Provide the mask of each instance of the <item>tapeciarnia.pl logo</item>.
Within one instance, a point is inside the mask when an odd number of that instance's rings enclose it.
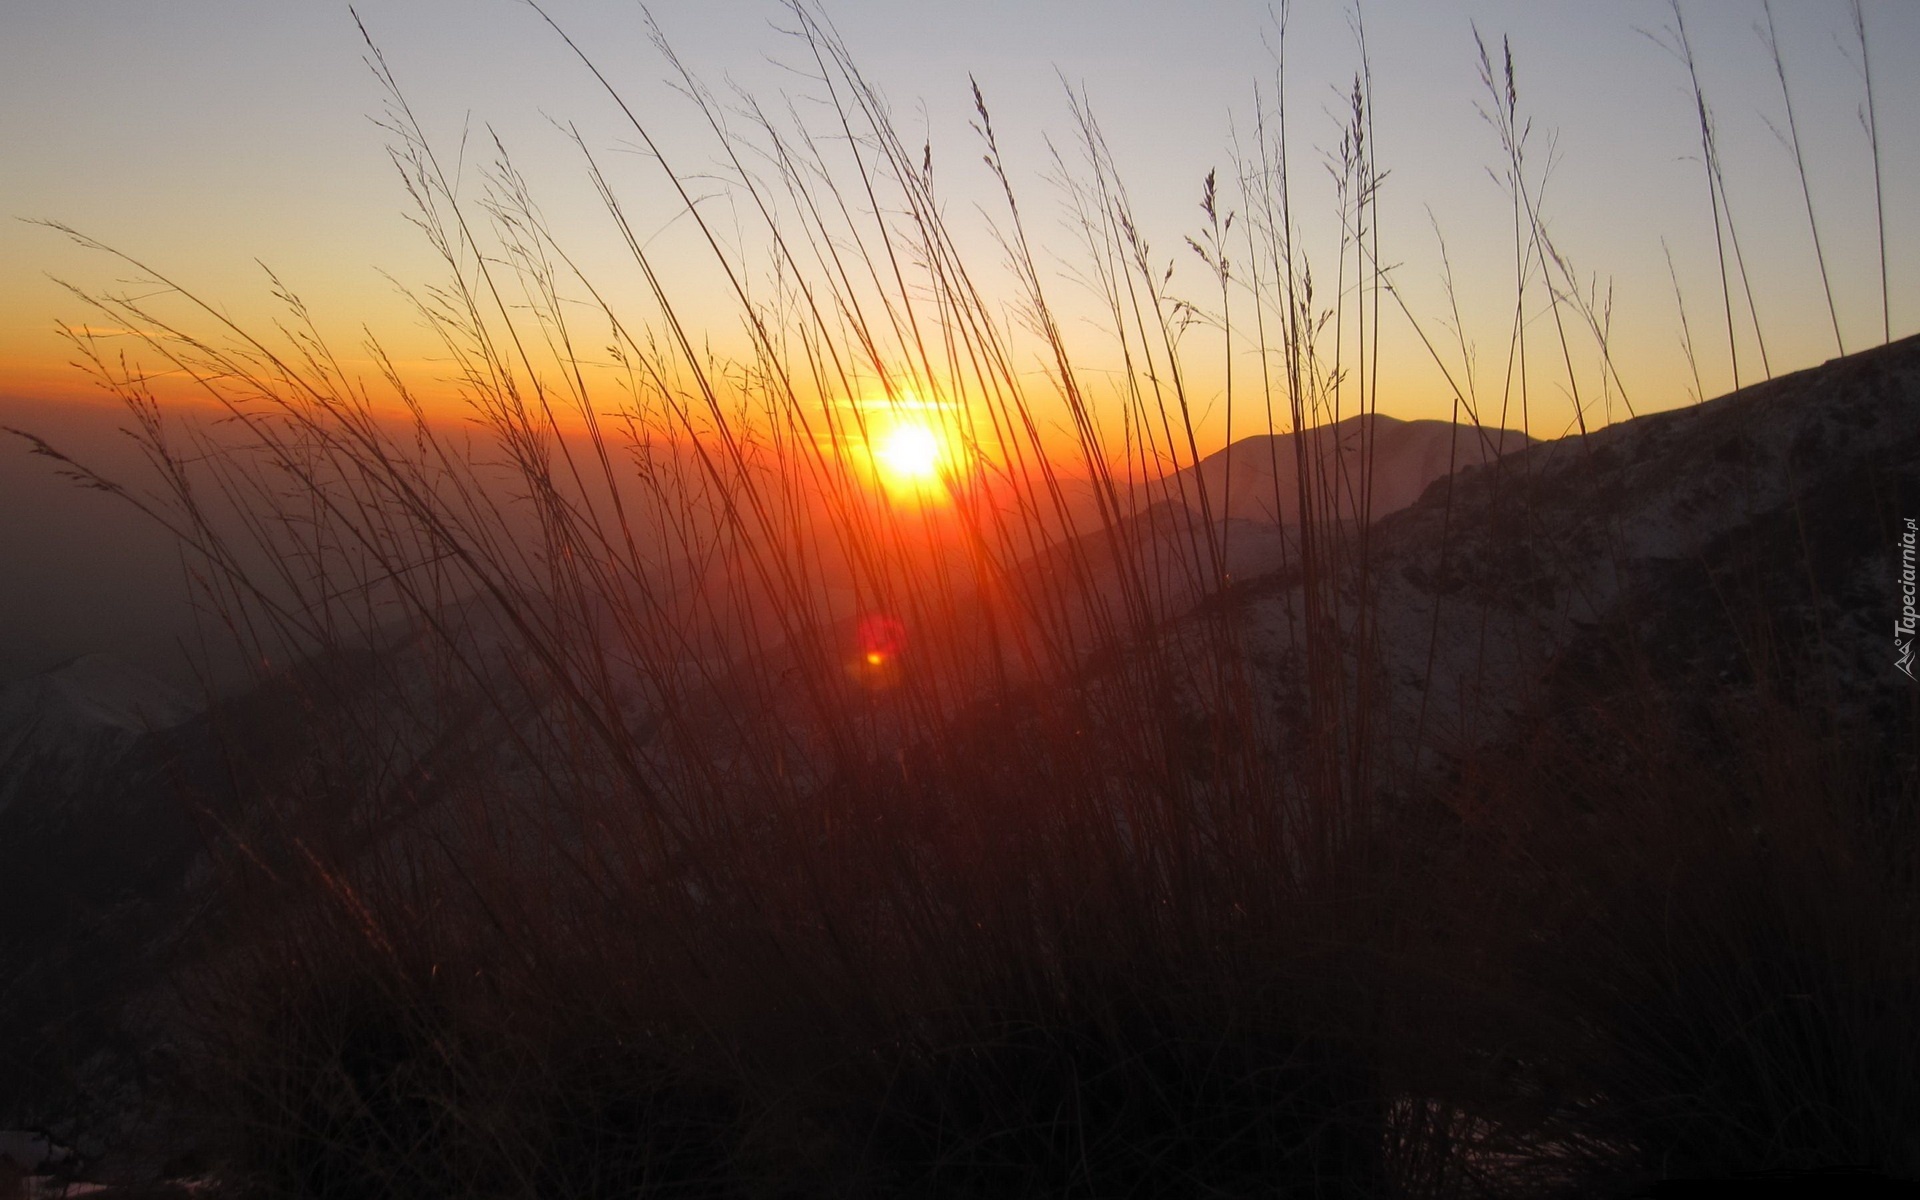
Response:
[[[1896,667],[1911,679],[1915,679],[1915,640],[1917,619],[1916,608],[1916,518],[1906,518],[1901,539],[1901,559],[1900,582],[1902,606],[1895,624]]]

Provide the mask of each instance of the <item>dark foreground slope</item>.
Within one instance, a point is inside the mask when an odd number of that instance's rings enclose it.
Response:
[[[912,719],[913,679],[868,691],[838,730],[798,729],[808,660],[780,648],[675,701],[732,730],[709,739],[657,734],[664,699],[596,662],[548,671],[503,622],[480,620],[446,655],[416,641],[317,660],[195,720],[80,739],[92,766],[49,759],[0,783],[8,907],[0,912],[0,1056],[31,1067],[0,1083],[0,1128],[47,1124],[121,1178],[208,1167],[233,1187],[280,1195],[1625,1195],[1659,1176],[1858,1164],[1886,1174],[1920,1173],[1914,812],[1919,692],[1892,663],[1901,524],[1920,507],[1920,341],[1908,340],[1701,405],[1510,453],[1448,478],[1369,526],[1338,520],[1269,531],[1280,570],[1238,560],[1226,589],[1200,564],[1192,520],[1161,507],[1108,546],[1146,545],[1194,602],[1184,619],[1136,625],[1053,680],[1020,679],[935,727]],[[1204,701],[1251,696],[1258,712],[1230,727]],[[1251,548],[1253,523],[1232,516],[1227,541]],[[1215,679],[1213,693],[1137,685]]]

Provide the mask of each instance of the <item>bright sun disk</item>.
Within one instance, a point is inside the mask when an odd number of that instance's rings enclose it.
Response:
[[[901,423],[890,428],[874,447],[874,457],[884,481],[890,485],[903,488],[921,487],[938,482],[945,453],[941,438],[927,425],[915,423]]]

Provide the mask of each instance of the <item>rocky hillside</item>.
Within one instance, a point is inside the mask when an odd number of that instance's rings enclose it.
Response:
[[[1399,767],[1447,761],[1509,736],[1521,714],[1540,714],[1624,687],[1647,674],[1676,683],[1738,689],[1791,679],[1806,699],[1891,728],[1912,728],[1920,692],[1894,665],[1893,622],[1899,610],[1898,553],[1902,521],[1920,513],[1920,338],[1911,338],[1690,407],[1622,422],[1587,436],[1540,444],[1433,483],[1416,503],[1341,544],[1337,616],[1327,618],[1354,675],[1372,681],[1372,719]],[[1281,712],[1302,705],[1307,584],[1297,568],[1240,584],[1232,598],[1266,688]]]

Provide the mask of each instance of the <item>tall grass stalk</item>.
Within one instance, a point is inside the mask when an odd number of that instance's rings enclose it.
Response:
[[[1784,139],[1793,154],[1822,285],[1838,353],[1844,355],[1846,351],[1840,326],[1819,225],[1815,216],[1809,181],[1783,55],[1779,42],[1770,0],[1762,4],[1765,17],[1764,37],[1780,88],[1787,119],[1787,133]]]
[[[1733,388],[1742,387],[1737,330],[1734,309],[1734,278],[1736,274],[1747,304],[1761,358],[1763,377],[1770,378],[1772,374],[1740,247],[1727,197],[1714,124],[1679,1],[1671,0],[1674,22],[1668,47],[1685,68],[1693,96],[1700,137],[1703,174],[1708,182],[1713,219]],[[1725,254],[1730,241],[1735,255],[1731,271]]]
[[[1694,348],[1691,332],[1677,270],[1674,266],[1670,248],[1663,238],[1662,246],[1674,291],[1677,315],[1681,328],[1681,343],[1693,382],[1693,399],[1696,403],[1704,401],[1707,397],[1699,374],[1698,361]]]
[[[1883,323],[1882,341],[1892,341],[1888,280],[1888,261],[1881,150],[1869,55],[1867,47],[1866,26],[1861,0],[1853,0],[1851,7],[1852,23],[1859,49],[1864,97],[1860,112],[1861,121],[1866,133],[1873,164],[1876,227],[1878,245]]]

